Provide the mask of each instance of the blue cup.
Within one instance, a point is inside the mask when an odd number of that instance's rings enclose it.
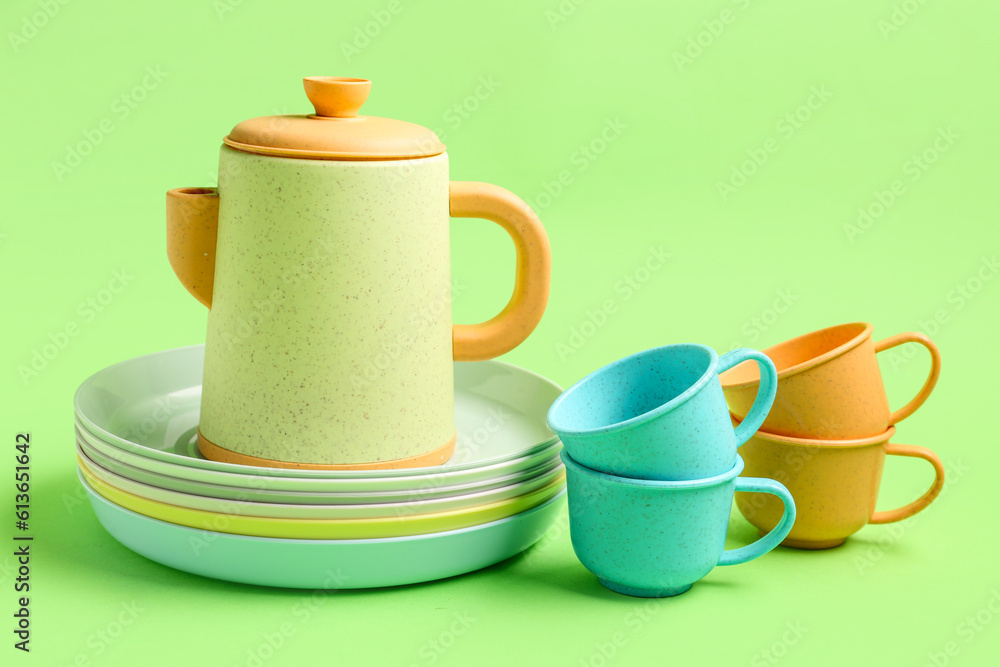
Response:
[[[547,424],[560,438],[573,459],[590,469],[626,477],[655,480],[683,480],[700,479],[728,472],[735,464],[737,449],[755,433],[766,418],[775,397],[778,377],[773,362],[761,352],[741,347],[720,357],[709,347],[697,344],[678,344],[656,348],[626,357],[591,373],[560,395],[548,411]],[[746,419],[734,429],[718,375],[746,360],[754,360],[760,368],[761,386]]]
[[[759,557],[775,548],[789,534],[795,519],[795,507],[791,494],[781,483],[770,479],[738,477],[744,466],[741,457],[727,473],[704,479],[668,482],[617,477],[589,469],[576,462],[563,450],[561,455],[567,471],[571,540],[578,559],[611,591],[638,597],[666,597],[681,594],[716,567],[743,563]],[[725,540],[735,491],[766,493],[777,496],[784,505],[783,515],[773,530],[749,545],[733,550],[725,550]]]

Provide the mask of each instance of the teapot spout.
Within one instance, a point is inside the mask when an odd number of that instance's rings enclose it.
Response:
[[[207,307],[211,308],[215,269],[219,203],[219,195],[216,188],[179,188],[167,191],[167,250],[170,264],[183,286],[200,302]]]

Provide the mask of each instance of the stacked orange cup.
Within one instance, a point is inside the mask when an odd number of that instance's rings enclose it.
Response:
[[[790,340],[764,350],[778,369],[777,393],[771,411],[758,432],[739,449],[746,465],[742,475],[776,479],[787,487],[796,501],[797,519],[783,545],[803,549],[824,549],[838,546],[867,524],[891,523],[912,516],[929,505],[943,489],[944,469],[938,456],[926,448],[891,442],[895,434],[894,425],[914,413],[927,399],[939,379],[941,362],[938,348],[925,335],[911,331],[874,342],[872,324],[860,322],[826,328]],[[931,372],[916,397],[894,413],[890,407],[875,354],[909,342],[925,346],[931,355]],[[922,497],[903,507],[888,511],[875,511],[886,454],[926,459],[935,469],[935,481]],[[719,376],[734,421],[743,420],[752,404],[760,381],[756,364],[744,363]],[[783,515],[781,503],[767,495],[736,493],[737,506],[748,521],[764,533],[773,529]]]

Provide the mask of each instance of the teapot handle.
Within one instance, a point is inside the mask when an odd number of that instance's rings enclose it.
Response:
[[[211,309],[214,282],[219,206],[219,195],[216,188],[178,188],[167,192],[166,205],[168,259],[175,273],[184,287],[200,302]]]
[[[500,187],[486,183],[451,181],[450,186],[450,216],[458,218],[479,218],[492,221],[504,228],[514,241],[516,252],[516,273],[513,295],[503,310],[489,321],[472,325],[454,325],[453,334],[454,359],[459,362],[494,358],[514,348],[526,339],[538,324],[546,307],[549,293],[551,258],[548,237],[538,217],[525,202],[512,193]]]

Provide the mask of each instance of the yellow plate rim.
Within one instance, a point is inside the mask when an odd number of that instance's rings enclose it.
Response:
[[[431,514],[361,519],[283,519],[218,513],[181,507],[147,499],[117,488],[97,478],[84,466],[80,466],[81,472],[94,490],[108,501],[140,514],[170,523],[210,531],[269,538],[332,540],[339,539],[362,539],[400,537],[447,531],[486,523],[511,516],[543,503],[561,491],[565,482],[565,472],[546,486],[524,495],[470,509],[445,511]]]

